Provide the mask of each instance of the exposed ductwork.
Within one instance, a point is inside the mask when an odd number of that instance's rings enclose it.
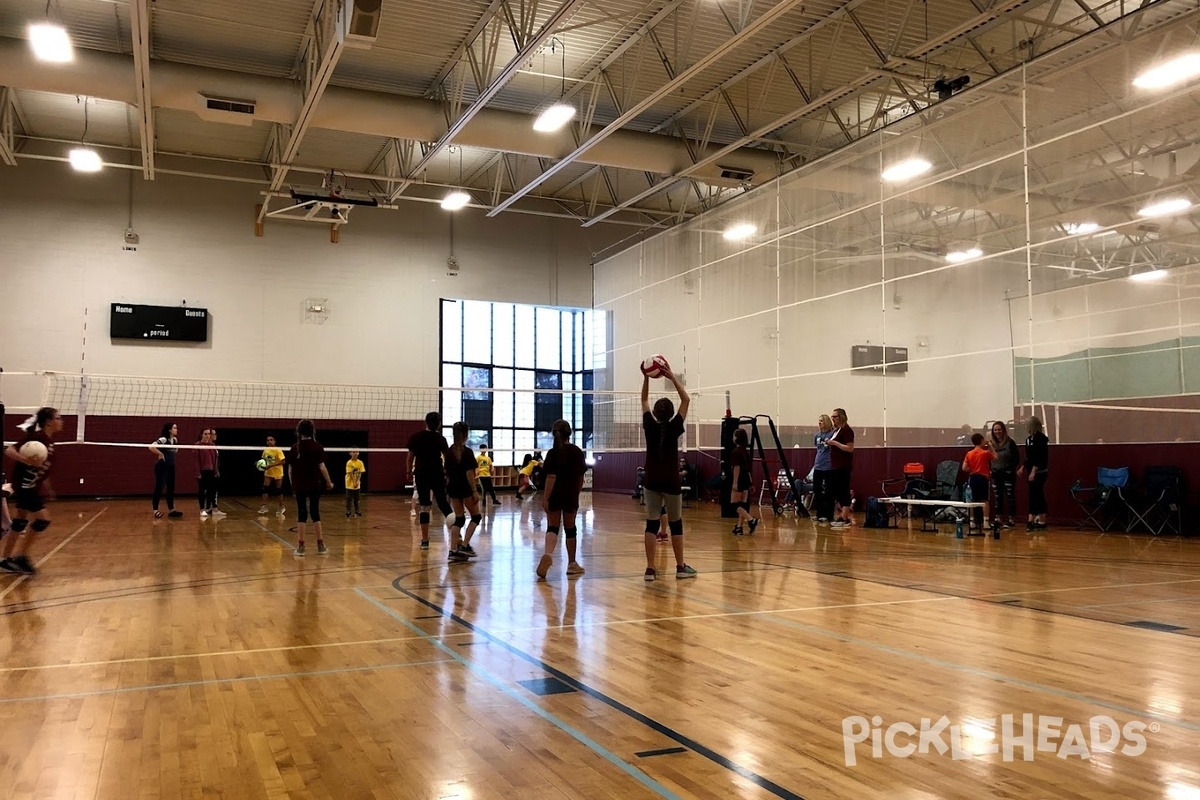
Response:
[[[153,106],[195,113],[201,118],[244,124],[251,116],[210,109],[209,98],[245,101],[252,106],[252,120],[292,125],[303,101],[302,87],[296,81],[154,60],[150,72]],[[74,62],[50,66],[34,61],[25,41],[0,38],[0,84],[19,89],[91,96],[136,105],[133,57],[77,48]],[[433,100],[330,86],[313,114],[312,127],[423,142],[435,142],[448,129],[443,104]],[[529,115],[484,108],[454,140],[455,144],[556,160],[570,153],[577,145],[569,129],[550,135],[533,134]],[[620,130],[587,152],[581,163],[666,175],[674,174],[693,163],[684,142],[671,136]],[[762,184],[781,174],[779,157],[765,149],[741,148],[693,175],[699,180],[719,185]],[[723,172],[735,175],[753,174],[747,182],[721,176]],[[718,147],[699,151],[700,158],[718,151]]]

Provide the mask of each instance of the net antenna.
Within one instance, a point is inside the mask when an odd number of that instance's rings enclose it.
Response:
[[[765,420],[780,464],[780,468],[791,491],[797,515],[806,518],[811,516],[801,501],[801,488],[798,484],[788,454],[779,437],[775,423],[770,416],[762,414],[750,417],[740,417],[726,416],[722,422],[722,517],[737,517],[736,510],[728,500],[732,489],[732,468],[730,461],[734,448],[733,439],[734,431],[744,426],[750,428],[749,447],[752,454],[756,451],[763,470],[764,480],[770,492],[773,513],[777,516],[781,515],[783,507],[778,498],[778,486],[768,466],[764,441],[761,435],[758,420]]]

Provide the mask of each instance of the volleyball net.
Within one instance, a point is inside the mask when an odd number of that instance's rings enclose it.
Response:
[[[588,390],[580,387],[548,388],[411,387],[378,385],[342,385],[55,373],[0,373],[0,397],[7,402],[8,419],[3,438],[10,442],[18,433],[11,418],[23,419],[41,406],[55,407],[65,419],[60,443],[104,447],[145,447],[159,436],[165,424],[176,423],[181,448],[196,447],[203,429],[217,429],[219,450],[261,451],[269,434],[284,449],[295,440],[294,429],[300,418],[314,421],[318,439],[331,451],[406,453],[410,436],[424,427],[428,412],[441,413],[443,434],[452,442],[452,424],[462,421],[469,427],[468,445],[475,449],[487,444],[498,466],[520,465],[526,453],[546,452],[552,445],[551,425],[563,418],[573,427],[572,441],[589,453],[643,452],[641,399],[638,393]],[[698,446],[698,428],[691,424],[681,447]]]

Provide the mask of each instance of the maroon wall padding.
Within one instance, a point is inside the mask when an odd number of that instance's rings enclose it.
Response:
[[[86,437],[91,441],[131,441],[136,433],[144,432],[145,447],[110,447],[88,444],[73,444],[77,430],[75,417],[64,416],[64,430],[58,435],[51,481],[59,497],[96,497],[150,495],[154,487],[154,456],[146,449],[157,436],[162,424],[160,420],[137,417],[87,417]],[[286,450],[294,440],[295,421],[252,418],[193,418],[173,417],[181,432],[180,444],[194,444],[197,430],[210,426],[225,434],[237,429],[272,430],[278,438],[280,447]],[[320,441],[321,429],[366,431],[370,447],[404,447],[411,435],[424,428],[424,421],[317,420],[317,437]],[[407,453],[371,453],[370,486],[371,491],[400,491],[406,483]],[[180,450],[178,456],[176,492],[184,495],[197,493],[197,479],[194,451]],[[16,428],[24,416],[5,415],[3,439],[11,441],[20,434]],[[336,488],[341,486],[340,470],[330,466],[330,471]],[[345,456],[339,453],[326,462],[333,466],[344,461]],[[5,473],[11,474],[12,464],[6,462]]]
[[[1184,533],[1200,533],[1196,512],[1200,475],[1200,443],[1050,445],[1049,479],[1046,488],[1051,520],[1061,523],[1073,522],[1083,516],[1070,496],[1070,489],[1077,479],[1085,486],[1094,486],[1098,467],[1130,467],[1135,493],[1147,466],[1167,465],[1180,467],[1184,473],[1186,497],[1184,519]],[[969,447],[891,447],[887,448],[861,448],[855,452],[852,485],[860,510],[864,509],[867,498],[881,495],[881,482],[884,478],[901,477],[906,464],[917,461],[924,465],[926,478],[932,481],[938,462],[945,460],[961,461]],[[606,454],[597,459],[593,479],[594,491],[633,493],[637,470],[645,461],[642,453]],[[719,473],[718,453],[689,451],[684,456],[700,470],[702,484]],[[799,449],[797,477],[806,476],[811,466],[814,450]],[[1018,485],[1018,512],[1023,518],[1026,513],[1027,491]],[[779,464],[774,451],[766,451],[772,475]],[[755,487],[762,484],[761,462],[755,461]]]

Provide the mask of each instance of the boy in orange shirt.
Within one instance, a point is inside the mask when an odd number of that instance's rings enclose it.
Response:
[[[990,449],[990,445],[982,434],[976,433],[970,438],[974,448],[967,453],[962,465],[962,470],[968,473],[968,485],[972,496],[970,501],[978,503],[987,503],[990,483],[991,463],[996,457],[995,453]],[[984,526],[984,513],[982,508],[975,508],[974,512],[975,516],[975,524],[978,530],[982,531]]]

